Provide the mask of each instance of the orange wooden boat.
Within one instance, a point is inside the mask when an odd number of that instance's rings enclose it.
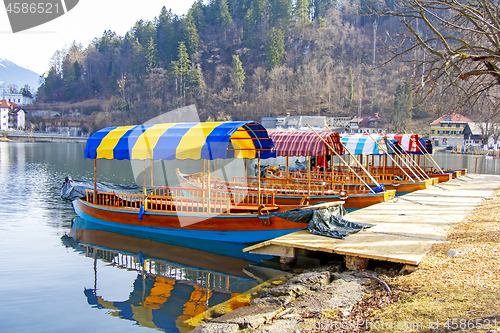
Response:
[[[75,212],[84,219],[115,227],[131,230],[146,230],[168,235],[240,243],[248,243],[266,240],[305,228],[307,225],[290,216],[296,217],[301,214],[310,214],[310,209],[322,209],[326,206],[308,207],[308,213],[296,209],[294,214],[279,214],[305,206],[299,202],[294,202],[289,205],[276,201],[273,193],[259,191],[222,193],[210,190],[210,188],[190,190],[179,188],[156,188],[148,194],[145,187],[142,195],[99,192],[96,187],[97,179],[96,173],[97,159],[135,159],[144,160],[201,159],[208,160],[234,158],[268,158],[276,156],[274,144],[269,138],[264,127],[256,122],[213,122],[211,123],[186,123],[131,126],[105,128],[93,134],[87,141],[84,157],[94,159],[94,190],[88,190],[85,197],[73,201]]]

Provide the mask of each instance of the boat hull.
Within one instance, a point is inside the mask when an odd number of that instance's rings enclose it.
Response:
[[[452,179],[453,178],[453,174],[451,173],[445,173],[443,174],[428,174],[429,177],[435,179],[437,179],[439,183],[448,181]]]
[[[268,216],[261,216],[257,214],[226,214],[214,215],[170,213],[146,211],[140,220],[140,210],[127,208],[112,208],[105,206],[91,204],[81,199],[76,199],[73,203],[76,214],[85,220],[125,230],[135,230],[153,232],[165,235],[238,243],[250,243],[267,240],[306,228],[307,224],[285,220],[272,214]]]
[[[395,190],[390,190],[379,193],[362,195],[350,195],[346,198],[342,199],[338,196],[330,196],[326,195],[322,196],[301,196],[283,195],[275,194],[275,201],[277,205],[296,205],[305,200],[307,204],[313,205],[322,202],[329,202],[344,201],[343,207],[347,209],[345,210],[350,211],[386,201],[395,197]]]

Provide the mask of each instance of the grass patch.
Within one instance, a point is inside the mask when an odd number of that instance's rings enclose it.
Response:
[[[414,332],[432,332],[467,331],[471,332],[488,331],[500,331],[500,201],[498,190],[493,199],[485,200],[460,223],[455,224],[449,228],[446,243],[436,244],[430,253],[426,255],[415,272],[404,276],[396,276],[386,280],[399,294],[398,300],[371,313],[365,321],[373,324],[368,327],[372,332],[391,332],[395,331]]]

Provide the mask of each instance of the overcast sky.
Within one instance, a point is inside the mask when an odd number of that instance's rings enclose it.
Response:
[[[152,20],[159,15],[163,6],[180,16],[186,14],[195,0],[147,0],[143,1],[131,0],[80,0],[78,4],[64,15],[42,25],[20,32],[12,33],[5,6],[1,5],[0,14],[0,58],[5,58],[22,67],[27,68],[41,75],[48,70],[50,59],[57,50],[61,50],[75,42],[85,47],[96,37],[101,37],[105,30],[111,30],[122,36],[139,20]]]

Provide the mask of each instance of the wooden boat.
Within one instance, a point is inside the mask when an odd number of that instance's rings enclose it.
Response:
[[[372,169],[371,168],[370,173],[374,179],[376,179],[379,185],[383,185],[386,190],[395,190],[398,194],[421,190],[433,185],[432,179],[427,179],[420,181],[412,181],[403,175],[392,173],[382,173]],[[326,183],[343,186],[349,191],[350,187],[361,187],[364,185],[357,176],[351,172],[343,170],[341,171],[333,172],[333,178],[331,172],[321,173],[323,172],[311,172],[311,182],[315,184],[321,184]],[[285,175],[283,171],[278,170],[274,167],[271,167],[265,171],[265,177],[285,182],[290,181],[303,183],[307,182],[307,172],[299,171]],[[366,183],[373,187],[378,186],[373,183],[369,177],[360,176]],[[363,171],[358,168],[354,168],[359,175]]]
[[[105,128],[93,134],[87,141],[84,157],[94,159],[94,189],[86,192],[86,196],[73,201],[75,212],[83,219],[129,230],[146,230],[168,235],[239,243],[248,243],[266,240],[308,227],[292,218],[302,214],[302,210],[294,210],[294,214],[279,215],[281,213],[305,206],[295,202],[290,205],[276,203],[274,194],[262,191],[252,192],[233,192],[224,194],[211,191],[210,187],[204,189],[188,190],[180,188],[155,188],[147,194],[146,187],[146,173],[144,169],[144,191],[142,195],[97,191],[96,182],[97,159],[134,159],[145,160],[202,159],[206,160],[236,158],[268,158],[276,156],[274,144],[269,138],[264,127],[258,123],[249,121],[243,122],[181,123],[115,127]],[[314,209],[324,209],[324,207],[308,207]],[[150,187],[153,181],[150,177]]]
[[[425,167],[420,166],[420,156],[425,154],[428,159],[427,152],[422,153],[422,149],[425,148],[416,134],[385,134],[381,135],[377,134],[347,134],[342,136],[342,143],[359,155],[360,161],[366,160],[367,168],[373,175],[382,177],[382,183],[390,188],[397,188],[399,193],[408,192],[423,189],[438,183],[438,179],[430,177],[425,171]],[[388,175],[393,180],[392,184],[384,182]],[[371,144],[366,147],[367,137],[371,138]],[[378,162],[374,157],[378,155]],[[363,160],[363,155],[367,155]],[[418,161],[414,157],[418,156]]]
[[[324,202],[343,202],[343,206],[348,210],[363,208],[378,203],[386,201],[395,197],[395,190],[387,190],[376,193],[372,191],[364,189],[362,185],[357,188],[351,187],[348,189],[336,188],[332,188],[326,184],[304,184],[294,183],[284,184],[281,182],[274,182],[264,179],[260,183],[260,187],[265,191],[272,194],[277,205],[299,205],[308,204],[312,205]],[[219,179],[211,182],[211,187],[215,192],[222,193],[232,193],[235,191],[248,191],[255,193],[259,185],[259,179],[255,177],[241,177],[240,181],[227,182]],[[177,176],[181,187],[187,189],[201,189],[203,183],[204,175],[202,174],[190,175],[184,174],[177,170]]]
[[[283,183],[296,182],[305,183],[310,181],[315,184],[329,184],[333,187],[341,187],[350,193],[350,189],[359,188],[364,185],[368,188],[383,187],[387,190],[395,190],[399,193],[410,192],[427,188],[432,184],[432,180],[424,179],[413,179],[405,175],[399,176],[385,170],[379,170],[372,167],[376,163],[375,156],[384,157],[387,165],[387,155],[383,155],[388,149],[383,150],[379,145],[385,145],[384,137],[380,135],[371,138],[367,135],[351,134],[342,137],[336,132],[316,132],[316,138],[310,133],[304,132],[274,131],[269,134],[275,144],[279,156],[317,156],[317,160],[321,160],[312,171],[300,171],[288,172],[288,165],[283,171],[276,167],[267,168],[265,177],[276,179],[282,179]],[[313,149],[307,149],[306,145],[313,145],[314,141],[319,141],[316,145],[324,144],[329,146],[329,150]],[[298,136],[302,137],[307,136],[304,140],[298,140]],[[378,165],[382,165],[381,158]],[[358,165],[351,165],[354,161]],[[322,172],[317,168],[321,166]],[[338,160],[338,166],[334,161]],[[365,167],[362,165],[366,161]],[[371,157],[371,166],[369,160]]]
[[[290,179],[261,179],[259,173],[257,177],[233,177],[232,181],[214,180],[209,186],[222,192],[241,191],[256,191],[260,189],[272,193],[277,205],[296,205],[302,203],[314,204],[320,202],[333,202],[344,201],[344,207],[349,210],[362,208],[371,205],[389,200],[395,196],[395,190],[387,190],[377,191],[360,183],[356,186],[348,186],[333,184],[325,182],[313,182],[309,176],[306,182],[295,182]],[[323,132],[319,133],[299,131],[268,132],[276,147],[277,156],[304,156],[308,157],[315,156],[331,155],[333,150],[342,151],[338,133],[332,132]],[[206,174],[190,175],[182,173],[177,170],[177,176],[181,187],[192,189],[202,188]],[[260,161],[257,168],[260,169]]]

